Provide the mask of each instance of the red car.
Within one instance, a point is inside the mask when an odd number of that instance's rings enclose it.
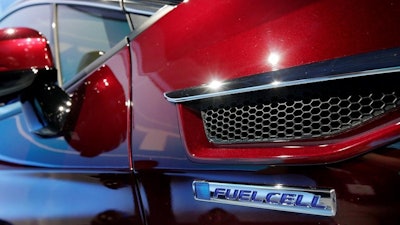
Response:
[[[90,176],[114,191],[130,188],[121,203],[132,202],[122,209],[109,205],[110,209],[92,216],[88,213],[80,217],[93,224],[125,224],[129,222],[142,224],[400,224],[400,146],[397,142],[400,137],[400,89],[396,82],[400,68],[400,33],[396,28],[400,21],[400,1],[267,1],[187,0],[168,11],[157,13],[110,51],[84,69],[83,76],[62,89],[56,85],[56,72],[46,39],[33,30],[21,28],[2,30],[0,46],[9,49],[8,57],[1,58],[0,95],[7,100],[19,96],[32,134],[45,138],[61,138],[83,157],[95,158],[110,152],[124,150],[129,153],[129,167],[124,170],[101,170]],[[36,175],[40,170],[44,181],[51,179],[50,173],[62,180],[66,174],[91,174],[96,168],[51,170],[37,167],[29,169]],[[51,223],[52,216],[32,213],[32,217],[4,219],[13,223],[40,218]],[[68,211],[67,204],[57,200],[54,205]],[[8,169],[21,169],[23,165],[7,164]],[[94,204],[93,199],[82,199],[81,204]],[[77,194],[72,190],[63,194],[73,197]],[[103,207],[108,203],[98,200]],[[14,151],[20,148],[16,142]]]

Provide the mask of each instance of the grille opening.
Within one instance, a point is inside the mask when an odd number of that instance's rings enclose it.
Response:
[[[233,95],[192,102],[188,106],[200,112],[208,141],[217,144],[254,143],[299,140],[326,137],[332,136],[359,126],[394,109],[400,105],[400,74],[394,73],[376,76],[370,76],[308,84]]]

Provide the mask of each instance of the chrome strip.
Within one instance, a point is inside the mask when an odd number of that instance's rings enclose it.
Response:
[[[222,81],[217,88],[211,84],[188,88],[164,93],[164,97],[170,102],[175,103],[179,103],[242,93],[299,85],[360,77],[391,73],[400,72],[400,48],[395,48],[362,54],[340,58],[304,65],[245,77],[227,81]]]
[[[193,181],[192,186],[195,200],[207,202],[218,203],[240,206],[290,212],[323,216],[335,216],[337,209],[335,189],[311,189],[287,187],[281,185],[271,186],[251,185],[239,184],[223,183],[203,181]]]
[[[372,70],[343,74],[337,75],[333,75],[321,77],[308,79],[304,79],[289,81],[281,82],[277,80],[267,84],[248,87],[239,88],[230,90],[224,90],[220,91],[212,92],[212,89],[208,84],[197,88],[202,90],[203,94],[194,95],[190,95],[190,89],[180,91],[183,96],[185,92],[190,96],[180,97],[170,97],[171,93],[164,93],[164,97],[170,102],[175,103],[179,103],[209,98],[218,97],[235,94],[252,92],[255,91],[266,90],[276,88],[287,87],[291,86],[323,82],[344,79],[354,78],[358,77],[376,75],[389,73],[400,72],[400,66],[396,67]],[[221,87],[225,86],[226,83],[222,83]]]
[[[54,51],[57,71],[57,77],[58,85],[61,86],[63,85],[63,81],[61,72],[61,68],[60,49],[59,43],[58,20],[58,8],[57,4],[53,4],[51,5],[53,14],[51,15],[53,16],[52,21],[51,27],[53,34],[54,45],[55,53]]]

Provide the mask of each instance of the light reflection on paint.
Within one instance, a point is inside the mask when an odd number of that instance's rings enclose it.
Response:
[[[271,52],[267,57],[267,64],[271,67],[273,71],[277,70],[279,66],[279,64],[281,61],[282,55],[277,52]]]
[[[209,88],[213,90],[219,90],[223,85],[223,83],[222,82],[217,80],[212,80],[214,81],[211,81],[208,85]]]
[[[268,57],[268,61],[272,66],[276,66],[279,62],[281,57],[280,56],[278,53],[272,52]]]
[[[8,35],[13,35],[15,33],[15,29],[11,28],[10,28],[5,31]]]

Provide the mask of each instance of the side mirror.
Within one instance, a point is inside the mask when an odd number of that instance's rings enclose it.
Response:
[[[3,101],[15,96],[32,84],[36,76],[42,71],[48,71],[54,69],[51,52],[46,39],[37,31],[27,28],[9,28],[7,29],[0,29],[0,100]]]
[[[11,96],[19,96],[22,106],[22,110],[30,131],[42,137],[48,137],[63,136],[65,140],[71,147],[80,152],[83,157],[94,157],[102,153],[120,148],[126,148],[121,144],[126,142],[128,131],[128,123],[129,110],[127,104],[129,89],[128,84],[123,85],[118,78],[129,76],[130,63],[126,64],[123,68],[111,66],[119,73],[114,73],[113,69],[105,63],[86,77],[70,88],[70,96],[56,84],[57,72],[53,64],[50,49],[45,38],[39,33],[33,30],[25,28],[10,29],[0,30],[0,102]],[[97,52],[92,52],[82,58],[82,67],[101,55]],[[111,116],[106,119],[104,115]],[[116,60],[122,60],[119,56]]]
[[[28,28],[9,28],[0,30],[0,101],[5,102],[20,95],[23,110],[31,130],[35,133],[42,136],[54,136],[59,135],[65,122],[71,104],[69,96],[56,84],[57,78],[57,73],[53,63],[51,51],[46,38],[36,31]]]

